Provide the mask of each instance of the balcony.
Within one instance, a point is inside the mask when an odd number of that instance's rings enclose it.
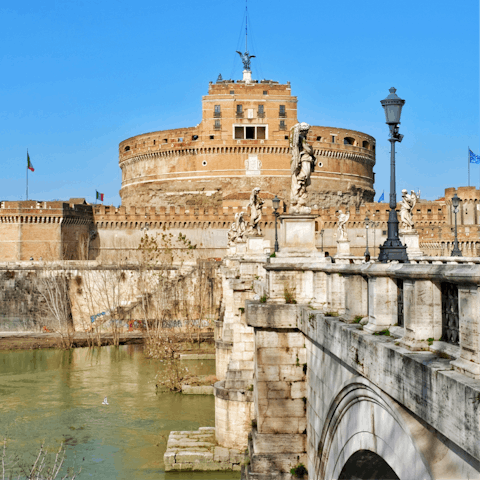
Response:
[[[214,126],[214,130],[221,130],[221,125],[219,125],[215,124]]]
[[[287,130],[287,128],[285,124],[280,123],[279,128],[279,130],[283,131]]]
[[[219,112],[215,111],[214,114],[214,118],[221,118],[222,114],[221,116],[221,112]]]
[[[263,112],[257,111],[257,118],[265,118],[265,112]]]
[[[287,116],[286,112],[284,111],[282,112],[281,110],[279,113],[279,117],[282,118],[286,118]]]
[[[241,111],[236,111],[236,118],[244,118],[244,113],[243,111],[239,112]]]

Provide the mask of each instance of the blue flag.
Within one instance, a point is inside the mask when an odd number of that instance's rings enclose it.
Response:
[[[382,194],[379,199],[378,202],[378,203],[382,203],[380,202],[384,201],[384,192],[382,192]]]
[[[479,164],[480,164],[480,155],[478,155],[474,154],[469,148],[469,159],[470,163]]]

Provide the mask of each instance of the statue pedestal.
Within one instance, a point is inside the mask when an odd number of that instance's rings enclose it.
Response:
[[[300,214],[288,214],[279,216],[281,224],[280,227],[279,250],[276,254],[276,258],[271,259],[272,263],[288,263],[290,258],[292,263],[300,257],[308,257],[314,261],[325,261],[324,255],[319,252],[315,245],[315,221],[316,215]]]
[[[417,258],[423,256],[424,254],[419,247],[419,236],[416,230],[399,231],[399,238],[402,243],[407,247],[407,256],[410,258]]]
[[[264,236],[252,235],[247,235],[246,252],[247,254],[260,255],[264,255],[270,251],[271,246],[270,241],[265,239]]]
[[[336,257],[341,257],[350,256],[350,241],[347,239],[343,240],[337,240],[337,252],[335,256]]]

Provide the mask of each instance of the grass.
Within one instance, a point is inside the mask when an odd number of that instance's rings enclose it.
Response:
[[[389,332],[388,328],[381,331],[377,332],[376,332],[372,335],[382,336],[380,335],[386,336],[390,336],[390,332]]]
[[[365,317],[362,316],[355,316],[355,317],[352,323],[356,323],[357,324],[361,322],[359,321],[363,320],[361,319]]]
[[[267,299],[267,295],[266,294],[260,297],[260,303],[266,303]]]

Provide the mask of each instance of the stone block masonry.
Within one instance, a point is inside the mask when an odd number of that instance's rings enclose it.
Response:
[[[231,470],[240,471],[244,455],[237,450],[218,446],[215,439],[215,427],[202,427],[197,431],[174,431],[170,432],[166,450],[164,457],[165,471],[208,471]]]

